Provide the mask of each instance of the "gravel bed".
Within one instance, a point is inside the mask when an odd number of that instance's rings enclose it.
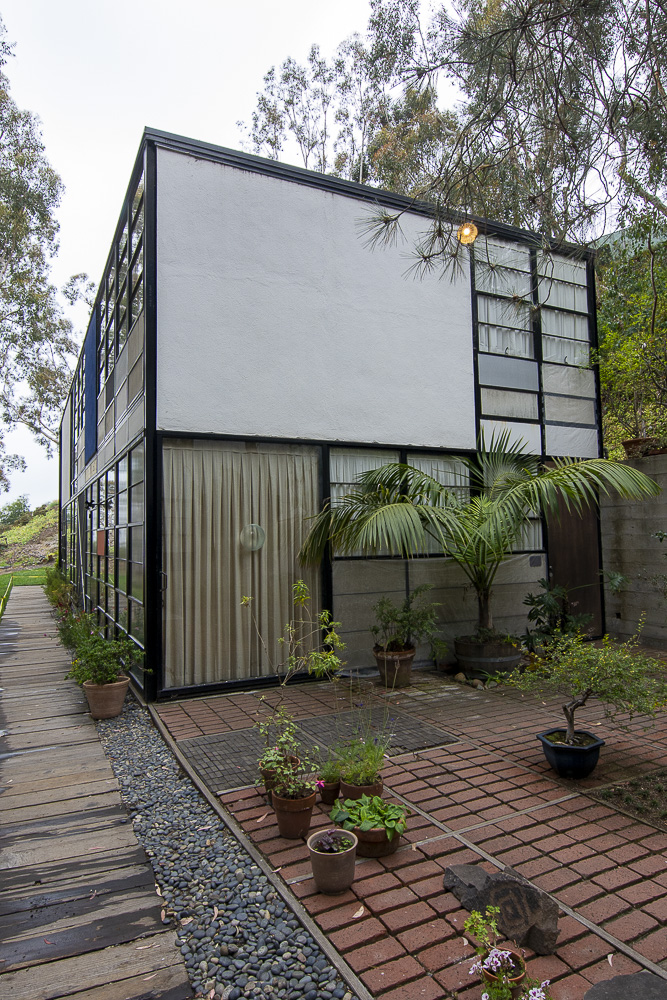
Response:
[[[163,922],[177,928],[178,942],[196,996],[220,1000],[265,997],[288,1000],[357,1000],[323,953],[262,872],[179,767],[145,709],[127,699],[122,716],[96,724],[117,779],[137,837],[151,861],[163,900]]]

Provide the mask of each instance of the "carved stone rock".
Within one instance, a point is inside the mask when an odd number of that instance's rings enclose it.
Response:
[[[527,946],[538,954],[550,954],[554,952],[558,935],[558,906],[549,896],[510,870],[490,874],[478,865],[455,865],[445,869],[444,888],[452,892],[468,911],[477,910],[483,913],[489,905],[500,908],[498,927],[506,937],[520,946]]]
[[[642,971],[636,974],[616,976],[609,980],[597,983],[585,993],[584,1000],[667,1000],[667,981],[648,971]]]

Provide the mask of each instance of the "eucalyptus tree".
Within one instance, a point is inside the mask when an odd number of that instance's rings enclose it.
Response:
[[[376,71],[385,81],[431,87],[435,80],[446,80],[459,92],[458,128],[448,153],[432,176],[430,195],[442,210],[505,220],[552,238],[584,242],[640,210],[667,219],[667,101],[665,82],[667,67],[667,8],[663,0],[464,0],[439,6],[428,21],[422,20],[419,0],[371,0],[371,53]],[[416,251],[425,267],[438,262],[447,266],[457,250],[451,228],[442,227],[436,239]],[[389,233],[398,221],[385,213],[376,220],[376,234]]]
[[[446,486],[428,474],[406,464],[394,463],[360,474],[357,489],[326,505],[315,519],[299,555],[304,564],[317,564],[330,546],[334,554],[351,554],[360,551],[372,556],[382,550],[403,558],[417,557],[426,550],[428,540],[437,542],[444,554],[459,565],[474,589],[478,600],[478,629],[493,629],[491,606],[492,586],[501,564],[509,557],[531,519],[538,513],[557,515],[560,503],[577,514],[596,504],[599,493],[616,492],[620,497],[640,499],[657,495],[659,488],[652,480],[634,468],[604,459],[579,460],[558,459],[548,468],[503,434],[486,445],[482,439],[477,454],[458,458],[463,473],[457,486]]]
[[[54,287],[49,280],[50,261],[57,248],[58,224],[55,215],[63,190],[61,181],[46,159],[37,119],[30,112],[19,109],[11,97],[8,79],[2,69],[13,52],[4,39],[5,29],[0,20],[0,413],[5,429],[24,424],[48,450],[57,444],[60,409],[69,386],[72,360],[76,350],[70,322],[64,316]],[[8,488],[10,470],[25,467],[22,457],[5,453],[4,432],[0,432],[0,491]]]

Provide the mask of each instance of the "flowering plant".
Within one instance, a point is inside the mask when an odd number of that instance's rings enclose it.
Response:
[[[475,941],[474,947],[478,957],[469,970],[470,975],[481,975],[485,981],[485,986],[480,1000],[552,1000],[548,980],[541,982],[525,977],[525,966],[521,957],[516,953],[506,948],[498,947],[499,932],[497,922],[500,912],[498,907],[488,906],[484,915],[474,910],[464,924],[465,930]]]

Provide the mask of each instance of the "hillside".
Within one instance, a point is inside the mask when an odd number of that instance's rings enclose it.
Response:
[[[0,573],[20,568],[51,565],[56,562],[58,551],[58,505],[56,500],[20,517],[21,522],[5,527],[0,527]]]

